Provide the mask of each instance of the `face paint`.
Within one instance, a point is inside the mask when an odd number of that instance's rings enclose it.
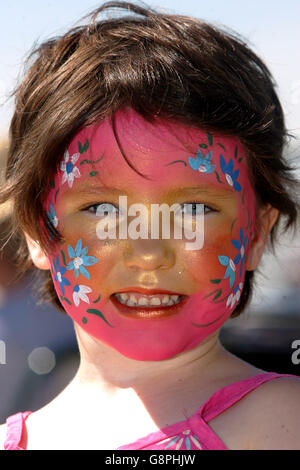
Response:
[[[97,339],[128,357],[137,360],[163,360],[193,348],[222,326],[232,313],[240,297],[244,282],[246,262],[255,223],[255,195],[249,179],[244,148],[238,139],[219,135],[158,119],[154,124],[147,123],[133,111],[128,109],[117,113],[115,123],[119,146],[116,141],[110,122],[106,120],[97,125],[86,127],[75,136],[65,152],[46,203],[49,220],[64,237],[65,242],[57,245],[49,257],[54,286],[65,310],[75,322]],[[119,196],[125,195],[130,203],[142,203],[148,207],[152,204],[203,203],[211,209],[204,215],[204,247],[200,250],[186,251],[186,239],[98,240],[96,229],[99,218],[95,212],[95,204],[106,203],[106,209],[118,206]],[[172,308],[173,313],[167,315],[123,314],[110,295],[124,290],[135,291],[134,287],[163,290],[186,295],[185,301]],[[129,165],[121,154],[120,147],[129,161]],[[130,165],[148,178],[136,173]]]

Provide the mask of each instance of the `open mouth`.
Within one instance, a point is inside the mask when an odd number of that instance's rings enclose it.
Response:
[[[177,294],[155,293],[150,295],[133,291],[127,292],[118,292],[111,295],[111,299],[115,306],[117,307],[121,314],[143,318],[151,318],[170,315],[179,312],[189,296]]]

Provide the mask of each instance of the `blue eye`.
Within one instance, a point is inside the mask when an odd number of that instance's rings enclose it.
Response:
[[[100,217],[109,215],[118,211],[118,209],[114,204],[105,202],[106,203],[97,203],[89,206],[82,210],[95,214],[99,217]]]
[[[191,202],[189,203],[184,203],[183,208],[184,209],[186,209],[185,213],[189,215],[195,216],[198,214],[200,214],[214,211],[214,209],[202,203]]]

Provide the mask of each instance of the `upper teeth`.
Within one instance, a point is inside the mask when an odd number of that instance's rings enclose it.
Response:
[[[125,304],[128,306],[157,306],[162,305],[169,306],[173,305],[181,300],[182,296],[176,295],[161,294],[157,294],[150,296],[141,294],[125,293],[117,293],[113,295],[123,304]]]

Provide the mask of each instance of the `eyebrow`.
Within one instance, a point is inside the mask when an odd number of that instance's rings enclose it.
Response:
[[[125,190],[107,186],[93,185],[81,187],[77,185],[75,188],[77,193],[85,194],[96,193],[94,194],[109,193],[113,193],[115,194],[126,193],[127,196],[128,194],[129,193]]]
[[[232,190],[230,186],[226,186],[218,188],[216,186],[204,185],[194,187],[176,188],[167,192],[167,196],[182,196],[188,193],[193,194],[191,195],[201,194],[210,196],[214,196],[218,198],[229,198],[234,196],[235,191]]]
[[[236,192],[232,190],[230,186],[225,186],[221,187],[206,185],[200,185],[202,186],[178,188],[178,187],[169,189],[164,195],[169,198],[174,197],[182,197],[188,194],[195,195],[202,195],[213,196],[221,199],[234,197]],[[122,188],[118,188],[107,186],[93,185],[82,187],[76,187],[76,191],[81,194],[89,195],[92,193],[99,195],[100,194],[108,194],[108,193],[116,195],[135,195],[135,190],[129,191]]]

